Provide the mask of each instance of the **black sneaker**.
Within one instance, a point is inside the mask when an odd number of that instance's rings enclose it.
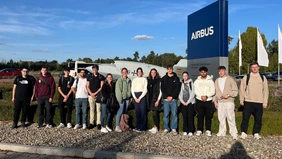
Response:
[[[101,124],[98,124],[97,127],[98,130],[101,130]]]
[[[13,123],[12,128],[12,129],[17,128],[17,124],[15,123]]]
[[[37,128],[42,128],[44,126],[42,125],[38,125]]]
[[[22,128],[26,127],[25,122],[22,122],[21,125]]]
[[[92,129],[96,126],[94,124],[89,124],[88,129]]]

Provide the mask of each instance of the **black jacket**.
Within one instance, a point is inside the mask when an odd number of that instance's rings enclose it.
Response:
[[[103,103],[106,104],[107,98],[111,97],[110,96],[110,94],[115,94],[115,84],[116,83],[112,82],[112,86],[109,85],[108,82],[105,82],[103,86],[102,87],[102,95],[105,99],[106,98]]]
[[[177,75],[177,74],[173,72],[173,76],[171,77],[169,77],[167,73],[161,80],[161,89],[164,100],[165,99],[169,96],[172,96],[174,100],[175,99],[178,99],[178,96],[180,92],[181,85],[180,80]]]
[[[147,91],[147,97],[146,95],[147,103],[147,107],[151,110],[159,110],[161,109],[160,107],[160,103],[162,102],[159,102],[159,106],[157,107],[155,107],[155,103],[158,99],[160,91],[160,84],[161,80],[159,79],[146,79],[148,80]]]

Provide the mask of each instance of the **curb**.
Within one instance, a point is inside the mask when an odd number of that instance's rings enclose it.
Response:
[[[18,144],[6,143],[0,143],[0,150],[5,150],[17,152],[28,153],[38,154],[51,155],[61,156],[76,157],[86,158],[105,159],[190,159],[186,157],[163,156],[159,155],[142,154],[134,153],[115,152],[107,151],[101,151],[85,149],[81,149],[63,148],[56,147],[36,146],[22,145]]]

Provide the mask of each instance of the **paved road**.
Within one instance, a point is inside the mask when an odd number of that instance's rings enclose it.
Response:
[[[83,158],[73,157],[69,157],[57,156],[45,155],[33,154],[27,153],[23,153],[7,151],[1,151],[0,149],[0,159],[81,159]]]

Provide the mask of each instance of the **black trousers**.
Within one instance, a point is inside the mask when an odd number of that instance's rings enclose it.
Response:
[[[250,115],[253,114],[254,118],[253,134],[258,133],[260,133],[262,125],[263,108],[263,104],[262,103],[244,102],[243,117],[243,119],[241,125],[241,132],[243,132],[247,133]]]
[[[71,123],[72,114],[73,106],[73,98],[72,96],[68,98],[69,99],[65,102],[63,102],[64,98],[60,96],[58,99],[58,104],[60,111],[60,117],[61,123],[62,123],[66,125],[67,123]],[[65,107],[66,105],[66,109]]]
[[[185,105],[181,104],[181,111],[183,118],[183,132],[190,132],[194,133],[195,132],[194,117],[194,105],[190,103],[188,106],[183,106]]]
[[[21,121],[22,123],[26,121],[27,113],[27,107],[28,107],[30,103],[30,99],[15,99],[14,104],[14,123],[17,124],[19,120],[21,110],[22,112]]]
[[[37,100],[38,104],[38,108],[39,120],[38,124],[41,125],[43,125],[44,119],[44,112],[45,110],[46,120],[46,124],[52,124],[51,110],[51,106],[52,106],[50,102],[49,101],[49,97],[39,97]]]
[[[152,110],[153,114],[153,120],[155,127],[156,125],[159,130],[159,120],[160,122],[159,111],[157,110]]]
[[[205,118],[205,122],[206,132],[207,130],[211,131],[211,127],[213,114],[213,106],[214,108],[212,101],[208,101],[204,102],[200,100],[197,99],[196,102],[197,115],[198,119],[197,128],[198,130],[203,132],[204,120]]]

